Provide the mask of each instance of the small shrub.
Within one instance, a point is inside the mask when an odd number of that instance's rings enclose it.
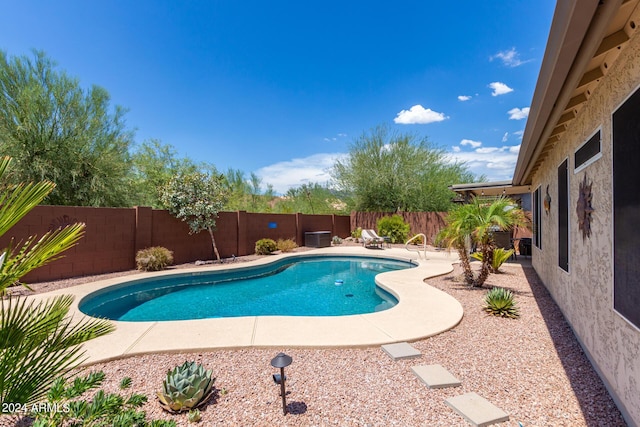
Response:
[[[257,241],[255,245],[255,253],[258,255],[268,255],[272,253],[277,250],[277,245],[275,241],[271,239],[265,238]]]
[[[377,222],[378,236],[389,237],[392,243],[404,243],[407,239],[410,229],[410,225],[404,222],[403,218],[399,215],[381,217]]]
[[[276,245],[277,249],[281,251],[282,252],[290,252],[294,250],[294,249],[298,247],[296,243],[293,239],[279,239]]]
[[[351,234],[352,237],[356,239],[360,239],[362,234],[362,229],[363,228],[359,227],[357,229],[352,231]]]
[[[423,236],[421,235],[416,235],[411,237],[415,239],[411,241],[411,244],[416,245],[423,245],[424,241]]]
[[[485,303],[484,310],[488,313],[496,316],[514,318],[519,318],[519,310],[514,300],[514,297],[512,292],[503,288],[493,287],[485,296]]]
[[[137,252],[136,257],[136,261],[137,269],[143,271],[157,271],[162,270],[173,263],[173,252],[163,247],[158,246],[144,249]]]
[[[199,410],[200,409],[193,409],[188,412],[188,416],[187,417],[189,422],[191,423],[195,423],[200,421],[201,419],[201,414]]]
[[[504,262],[505,262],[513,255],[514,251],[513,249],[506,250],[503,248],[496,248],[493,252],[491,263],[491,270],[495,273],[499,273],[499,269]],[[484,260],[482,252],[474,252],[470,256],[480,261]]]
[[[333,244],[336,245],[341,245],[343,243],[343,239],[336,235],[337,236],[333,236],[332,241]]]

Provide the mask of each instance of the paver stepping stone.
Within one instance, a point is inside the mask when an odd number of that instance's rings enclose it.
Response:
[[[474,426],[479,427],[487,426],[509,420],[509,415],[502,410],[474,392],[453,397],[445,400],[445,403]]]
[[[393,360],[408,359],[421,357],[421,352],[406,342],[402,342],[398,343],[388,344],[382,346],[382,350],[388,354]]]
[[[437,388],[456,387],[461,385],[461,382],[442,366],[438,364],[428,365],[415,366],[411,368],[415,375],[425,384],[430,388]]]

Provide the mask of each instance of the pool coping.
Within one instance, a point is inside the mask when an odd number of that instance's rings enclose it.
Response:
[[[451,272],[458,259],[455,254],[444,251],[428,251],[426,260],[419,258],[417,252],[398,248],[372,249],[338,246],[260,258],[254,261],[224,265],[225,269],[241,269],[270,263],[288,257],[327,255],[355,255],[417,261],[418,267],[379,274],[376,278],[377,285],[393,294],[400,302],[393,308],[379,312],[355,315],[325,317],[285,316],[264,316],[152,322],[113,322],[116,326],[115,332],[84,343],[88,364],[136,355],[163,352],[192,352],[218,349],[315,347],[320,348],[347,347],[364,347],[404,341],[414,341],[441,333],[454,327],[461,321],[463,314],[462,306],[455,298],[425,283],[425,279]],[[79,301],[91,292],[127,281],[184,273],[220,270],[220,264],[190,268],[124,276],[84,284],[35,295],[28,298],[39,300],[62,294],[75,296],[71,311],[75,320],[88,317],[78,310]]]

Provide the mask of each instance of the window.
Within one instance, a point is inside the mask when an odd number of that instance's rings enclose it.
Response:
[[[538,187],[533,194],[532,200],[533,210],[532,208],[533,218],[533,243],[537,248],[542,249],[541,242],[541,189],[542,188]]]
[[[599,128],[590,138],[575,151],[574,156],[574,173],[578,172],[597,160],[602,157],[601,150],[601,132]]]
[[[638,278],[640,274],[640,193],[636,187],[640,158],[640,121],[638,121],[638,111],[640,111],[640,90],[636,90],[613,114],[612,120],[613,152],[613,212],[614,304],[614,309],[632,324],[640,329],[640,282]]]
[[[567,159],[558,167],[558,263],[559,267],[568,272],[569,270],[569,212],[568,169],[568,159]]]

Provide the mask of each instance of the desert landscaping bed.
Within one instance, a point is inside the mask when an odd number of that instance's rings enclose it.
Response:
[[[133,379],[132,391],[148,395],[149,401],[143,408],[150,418],[174,419],[180,427],[190,425],[185,415],[171,415],[161,410],[155,398],[167,370],[188,360],[195,360],[211,370],[216,378],[214,394],[202,408],[202,425],[209,426],[464,426],[469,424],[444,403],[447,398],[474,391],[510,414],[510,420],[503,425],[544,426],[625,426],[624,421],[601,381],[586,358],[564,318],[530,265],[525,262],[502,266],[504,273],[491,275],[484,289],[472,289],[459,281],[461,271],[457,265],[452,273],[427,280],[428,284],[448,293],[460,301],[464,308],[464,318],[458,326],[444,333],[411,344],[423,353],[420,359],[393,361],[379,347],[326,349],[283,348],[223,350],[184,354],[157,354],[132,357],[91,366],[89,370],[103,370],[108,376],[102,388],[115,393],[122,377],[129,376]],[[514,292],[522,315],[518,320],[488,316],[481,308],[485,291],[492,286],[506,287]],[[429,389],[413,375],[411,366],[440,364],[462,381],[461,387],[445,389]],[[289,414],[283,417],[278,387],[274,385],[271,376],[275,371],[269,361],[280,351],[292,356],[294,362],[286,370]],[[33,286],[38,293],[80,282],[68,280]],[[15,418],[3,417],[0,425],[15,425]]]

